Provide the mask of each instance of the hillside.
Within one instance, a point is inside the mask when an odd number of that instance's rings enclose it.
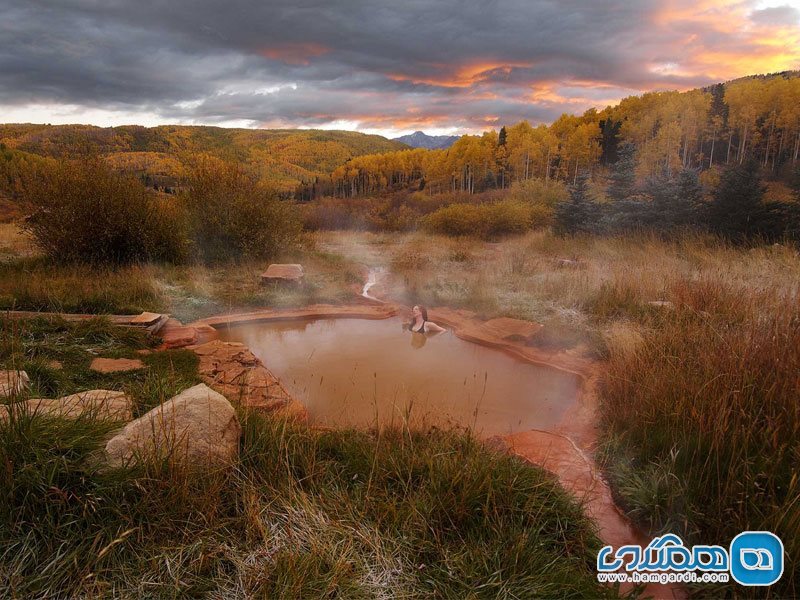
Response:
[[[407,147],[403,144],[379,136],[343,131],[244,129],[232,129],[202,126],[162,126],[150,128],[139,126],[125,126],[104,128],[86,125],[72,125],[0,124],[0,143],[10,149],[44,157],[64,157],[96,152],[107,158],[116,168],[140,174],[148,184],[164,188],[176,185],[187,160],[194,155],[205,153],[224,159],[243,162],[256,169],[264,180],[268,180],[282,191],[290,192],[299,184],[313,182],[318,176],[329,173],[353,157],[399,150]]]

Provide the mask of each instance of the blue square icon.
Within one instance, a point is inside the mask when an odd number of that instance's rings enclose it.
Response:
[[[748,586],[770,586],[781,578],[784,568],[784,548],[780,539],[773,533],[762,531],[748,531],[738,534],[732,541],[730,547],[730,561],[731,575],[736,582]]]

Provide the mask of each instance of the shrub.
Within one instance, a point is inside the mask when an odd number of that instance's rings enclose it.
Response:
[[[533,205],[547,206],[552,207],[568,198],[568,191],[566,186],[562,182],[554,180],[549,181],[545,181],[541,179],[529,179],[516,182],[512,184],[508,191],[508,199],[529,203]]]
[[[301,223],[292,204],[280,200],[275,192],[263,186],[258,179],[238,165],[208,158],[198,161],[192,172],[185,197],[191,231],[201,258],[208,262],[226,261],[235,258],[270,258],[295,246],[299,238]]]
[[[361,198],[345,199],[330,197],[325,197],[302,204],[301,212],[304,228],[311,231],[326,230],[363,230],[368,228],[369,224],[365,216],[375,210],[376,200]]]
[[[479,205],[465,204],[454,204],[438,209],[423,219],[423,223],[425,228],[432,232],[453,236],[475,236],[487,239],[496,238],[504,235],[522,233],[531,228],[531,212],[529,207],[522,203],[511,201],[505,201],[496,203]]]
[[[174,206],[170,212],[164,210],[154,195],[135,178],[116,173],[96,157],[77,161],[60,161],[50,164],[43,164],[29,172],[24,182],[23,201],[33,212],[24,225],[31,232],[37,245],[51,258],[58,261],[121,264],[155,259],[179,261],[186,257],[187,243]]]

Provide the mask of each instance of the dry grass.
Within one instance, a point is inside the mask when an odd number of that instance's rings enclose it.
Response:
[[[6,223],[0,223],[0,263],[18,258],[30,257],[38,254],[31,236],[20,228],[17,223],[8,222]]]
[[[166,305],[165,299],[153,282],[155,269],[148,266],[94,267],[86,265],[53,265],[36,258],[0,265],[0,309],[7,309],[99,314],[135,314],[146,310],[161,311]]]
[[[357,234],[325,233],[318,236],[319,246],[363,264],[388,266],[395,275],[389,293],[400,301],[464,307],[491,316],[510,316],[562,327],[580,328],[613,336],[611,324],[623,320],[645,325],[653,314],[664,310],[649,304],[653,301],[681,302],[679,291],[682,283],[697,281],[724,281],[735,293],[746,294],[761,290],[796,294],[800,277],[800,254],[790,247],[776,246],[744,250],[720,244],[715,238],[692,236],[668,243],[656,237],[620,238],[561,238],[545,232],[532,232],[527,235],[497,243],[419,234]]]
[[[612,348],[602,395],[602,414],[609,474],[629,512],[652,532],[677,532],[695,543],[726,543],[743,530],[773,531],[784,541],[787,562],[783,579],[771,589],[777,597],[796,597],[800,587],[800,489],[797,478],[800,450],[800,311],[797,290],[755,289],[743,293],[741,282],[728,285],[708,277],[678,284],[670,291],[678,300],[673,312],[646,330],[635,351]],[[721,594],[718,587],[708,593]]]
[[[652,533],[676,532],[694,543],[726,544],[742,530],[773,530],[785,541],[787,563],[784,577],[769,592],[777,597],[795,597],[800,589],[800,570],[796,558],[800,552],[800,488],[797,477],[800,447],[800,256],[795,248],[776,245],[745,249],[726,245],[713,238],[693,236],[669,242],[654,237],[561,239],[545,233],[534,233],[498,244],[413,235],[325,237],[324,245],[376,263],[376,254],[396,273],[390,293],[404,301],[465,306],[490,316],[505,315],[542,321],[551,338],[577,344],[576,331],[601,333],[607,362],[601,410],[606,468],[619,499],[631,516]],[[702,595],[758,595],[758,591],[715,587],[695,590]]]
[[[650,529],[678,531],[700,542],[725,544],[743,528],[778,531],[786,544],[788,565],[778,593],[797,594],[799,587],[794,558],[800,550],[800,497],[795,470],[800,458],[800,416],[797,400],[800,395],[800,257],[796,249],[777,245],[750,249],[730,247],[711,237],[692,236],[668,242],[655,237],[563,239],[540,231],[497,243],[419,234],[326,233],[316,233],[316,251],[310,246],[281,260],[305,264],[309,282],[303,289],[261,287],[258,276],[267,265],[260,262],[245,262],[225,267],[180,267],[150,266],[104,271],[57,268],[30,259],[2,266],[0,298],[40,306],[104,309],[163,306],[184,319],[253,306],[296,306],[312,302],[346,300],[363,277],[359,265],[389,268],[388,295],[403,302],[470,308],[488,316],[510,316],[544,322],[541,345],[554,348],[587,344],[608,358],[608,374],[603,391],[603,423],[608,472],[630,514]],[[312,545],[308,555],[270,555],[269,560],[287,573],[310,572],[314,582],[339,577],[337,554],[317,556]],[[386,571],[399,555],[387,555],[375,545],[375,554],[356,568],[365,578]],[[261,590],[291,589],[298,581],[269,579],[252,585]],[[319,506],[308,505],[300,521],[319,522]],[[181,560],[195,560],[189,547],[169,559],[180,569]],[[357,534],[374,546],[376,532],[368,527]],[[339,548],[340,539],[317,539],[323,549]],[[234,560],[245,566],[261,559],[238,555]],[[266,528],[265,520],[254,517],[253,523]],[[326,570],[321,580],[313,571]]]
[[[212,266],[197,265],[176,267],[166,266],[154,267],[154,279],[162,294],[167,300],[166,310],[185,322],[212,315],[257,307],[295,307],[318,303],[341,303],[351,299],[362,282],[363,274],[360,267],[336,255],[320,252],[307,248],[274,261],[303,264],[306,275],[303,285],[262,285],[260,277],[271,261],[251,260],[226,265]]]
[[[362,281],[361,267],[338,255],[315,250],[313,240],[291,254],[278,258],[273,262],[298,262],[304,265],[307,274],[304,286],[263,286],[259,278],[271,261],[253,259],[222,265],[189,264],[185,265],[148,264],[127,266],[60,265],[49,263],[39,255],[31,239],[16,224],[0,224],[0,309],[55,311],[104,314],[111,313],[135,313],[143,311],[167,311],[185,322],[210,315],[256,307],[291,307],[323,302],[337,303],[348,300]]]

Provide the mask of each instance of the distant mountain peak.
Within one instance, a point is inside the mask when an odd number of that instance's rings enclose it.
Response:
[[[398,141],[406,144],[414,148],[439,149],[449,148],[461,136],[430,136],[419,130],[411,134],[395,138],[394,141]]]

